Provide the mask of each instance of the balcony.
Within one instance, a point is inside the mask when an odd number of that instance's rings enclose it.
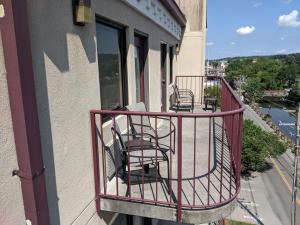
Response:
[[[96,202],[97,211],[108,211],[185,223],[199,224],[219,220],[229,215],[235,207],[237,197],[240,187],[240,178],[243,114],[244,106],[224,79],[217,77],[191,76],[177,76],[176,82],[179,89],[190,89],[194,94],[195,108],[193,113],[183,111],[163,113],[157,112],[90,110],[93,150]],[[215,112],[204,108],[206,89],[216,87],[215,96],[218,100],[218,106]],[[133,118],[139,118],[139,135],[133,135]],[[153,136],[149,136],[146,131],[148,125],[144,123],[148,120],[152,127]],[[129,143],[136,143],[125,147],[120,145],[120,138]],[[165,133],[164,138],[158,139],[158,133]],[[122,137],[115,132],[117,124]],[[147,145],[153,143],[150,152]]]

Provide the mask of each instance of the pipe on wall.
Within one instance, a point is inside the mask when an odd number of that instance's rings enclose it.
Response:
[[[27,224],[38,225],[50,225],[50,221],[44,171],[44,165],[43,161],[37,107],[34,83],[34,77],[30,41],[30,37],[27,14],[27,1],[13,0],[0,0],[1,10],[0,25],[6,70],[10,105],[11,110],[13,127],[16,150],[19,169],[13,171],[13,175],[20,176],[24,207],[26,220]]]

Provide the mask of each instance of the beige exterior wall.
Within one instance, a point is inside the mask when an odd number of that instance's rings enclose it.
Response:
[[[25,219],[21,188],[20,180],[18,176],[12,176],[12,172],[14,169],[18,169],[17,159],[13,131],[11,113],[7,86],[6,73],[4,59],[1,36],[0,32],[0,166],[1,164],[0,173],[0,213],[1,211],[0,220],[0,224],[7,225],[25,224]]]
[[[150,106],[149,110],[154,111],[161,111],[160,107],[161,97],[159,92],[161,79],[160,78],[161,71],[160,70],[160,43],[167,43],[169,48],[170,44],[174,46],[179,42],[172,36],[163,30],[154,23],[148,19],[143,17],[143,16],[120,1],[116,0],[109,1],[105,0],[95,1],[94,8],[96,14],[110,19],[111,20],[121,23],[123,25],[128,26],[127,31],[127,65],[128,85],[129,103],[136,102],[135,91],[135,75],[134,52],[134,31],[136,30],[148,35],[148,40],[149,50],[146,65],[149,76],[149,80]],[[167,54],[167,84],[169,84],[169,57]],[[176,58],[174,56],[174,74],[177,74]],[[169,86],[168,90],[171,90],[171,86]],[[168,104],[167,109],[170,108]],[[169,105],[168,99],[167,102]]]
[[[110,224],[115,218],[117,214],[104,212],[99,215],[95,212],[94,195],[94,186],[89,113],[89,109],[99,109],[101,105],[97,54],[95,21],[82,27],[73,25],[72,9],[70,1],[48,1],[32,0],[28,2],[28,15],[31,40],[35,85],[41,134],[43,156],[46,169],[46,183],[51,221],[53,225],[76,224]],[[149,99],[151,111],[161,111],[161,95],[160,91],[161,80],[160,57],[160,43],[166,43],[170,46],[174,46],[178,43],[177,39],[153,22],[119,0],[92,0],[93,14],[126,26],[127,54],[127,68],[129,103],[136,102],[134,51],[134,34],[135,29],[148,35],[149,52],[146,65],[149,76]],[[5,217],[0,216],[0,224],[24,224],[24,212],[19,178],[11,176],[11,171],[17,167],[16,154],[13,136],[2,47],[0,44],[0,115],[5,115],[0,124],[1,140],[0,179],[5,182],[0,182],[0,211],[5,213]],[[204,17],[201,26],[193,20],[198,17],[193,15],[191,20],[187,14],[188,23],[181,47],[179,56],[174,55],[174,77],[178,74],[196,75],[203,74],[204,66],[205,34]],[[167,55],[167,110],[169,106],[169,96],[173,91],[169,83],[169,55]],[[190,14],[191,8],[183,8]]]
[[[96,44],[96,29],[95,21],[82,27],[73,25],[71,1],[50,1],[30,0],[28,4],[29,25],[31,38],[35,84],[44,161],[46,169],[46,182],[51,221],[52,225],[79,224],[109,224],[116,216],[112,213],[103,213],[99,215],[95,212],[94,195],[94,187],[89,113],[89,109],[99,109],[101,105]],[[93,0],[92,4],[94,13],[102,17],[106,17],[127,27],[127,67],[129,103],[135,102],[135,69],[133,57],[134,29],[148,34],[149,52],[147,62],[147,69],[149,73],[150,111],[160,111],[160,80],[160,43],[165,42],[172,45],[177,43],[175,38],[148,19],[118,0]],[[174,62],[174,77],[176,74],[176,56]],[[167,79],[169,79],[169,66],[168,66]],[[167,55],[167,65],[169,65],[169,59]],[[171,94],[171,86],[168,90]]]
[[[205,64],[206,30],[206,0],[176,0],[176,1],[183,12],[186,15],[187,21],[186,29],[184,33],[182,44],[180,47],[180,51],[178,61],[178,74],[183,75],[204,75],[205,71]]]
[[[203,22],[205,18],[203,16],[203,11],[204,5],[206,2],[206,0],[176,0],[177,3],[180,8],[184,13],[187,19],[188,23],[188,28],[187,26],[188,31],[201,31],[203,26]]]

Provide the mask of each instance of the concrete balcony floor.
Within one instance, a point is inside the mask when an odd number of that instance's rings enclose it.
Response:
[[[215,207],[213,205],[230,199],[237,191],[233,171],[230,171],[230,155],[225,132],[222,136],[222,128],[223,120],[220,116],[216,118],[183,118],[182,129],[182,222],[194,224],[198,224],[216,221],[229,215],[235,207],[235,200],[230,201],[226,204],[222,204]],[[177,132],[175,153],[168,151],[167,154],[169,158],[171,171],[170,176],[170,182],[168,181],[167,162],[160,162],[160,175],[158,175],[157,167],[151,165],[148,173],[144,173],[144,186],[142,183],[142,171],[141,167],[131,168],[130,179],[130,193],[132,198],[145,199],[145,203],[128,201],[116,200],[105,198],[100,198],[101,210],[105,210],[134,215],[172,221],[177,221],[176,210],[176,206],[178,193],[177,166],[177,145]],[[123,179],[118,176],[118,195],[121,197],[129,197],[128,180],[128,172]],[[116,176],[112,180],[107,183],[107,195],[116,195],[117,191]],[[158,201],[168,203],[164,206],[146,203],[146,200]],[[170,137],[161,140],[160,144],[170,145]],[[162,123],[160,129],[169,129],[169,123]],[[198,106],[194,112],[203,112],[202,107]],[[177,127],[177,120],[173,118],[173,122]],[[194,128],[196,132],[194,139]],[[223,161],[222,158],[222,148],[223,150]]]

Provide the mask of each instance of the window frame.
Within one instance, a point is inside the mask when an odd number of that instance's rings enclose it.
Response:
[[[120,56],[121,62],[121,89],[122,99],[121,106],[119,107],[113,108],[108,110],[123,110],[128,103],[128,85],[127,64],[127,46],[126,42],[127,38],[126,33],[126,26],[124,26],[116,22],[103,18],[99,16],[96,16],[96,24],[94,25],[100,24],[118,30],[118,37],[119,47],[121,58]],[[100,88],[101,88],[100,75],[101,77],[99,65],[98,67],[98,71],[99,81]],[[97,31],[96,33],[96,43],[97,41]],[[96,52],[98,55],[98,51],[96,48]],[[102,104],[101,105],[101,109],[103,109]],[[101,95],[100,98],[101,100]]]
[[[173,83],[174,73],[174,67],[173,69],[174,65],[174,46],[172,45],[170,46],[169,47],[169,68],[170,66],[169,71],[169,84],[172,84]]]
[[[135,30],[134,35],[134,48],[136,48],[137,42],[137,40],[142,42],[141,50],[142,52],[142,60],[143,72],[142,70],[143,75],[142,80],[143,78],[143,82],[142,89],[144,90],[139,90],[143,92],[143,96],[142,99],[146,106],[148,106],[149,98],[149,77],[147,65],[148,55],[149,49],[148,38],[149,40],[148,35],[139,31]]]

